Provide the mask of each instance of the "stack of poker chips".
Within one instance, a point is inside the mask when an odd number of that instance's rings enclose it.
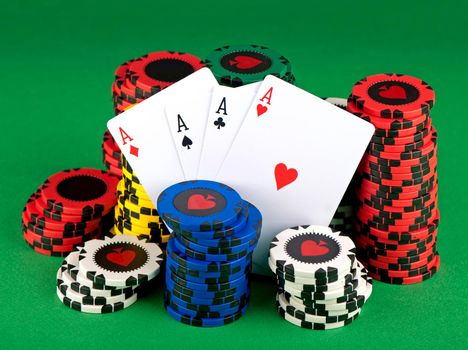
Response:
[[[115,77],[112,87],[112,98],[114,109],[114,113],[118,115],[138,103],[155,94],[199,69],[205,67],[201,59],[193,55],[185,53],[170,51],[162,51],[160,52],[154,52],[130,60],[120,65],[115,72]],[[104,135],[103,149],[104,163],[109,171],[119,176],[120,162],[120,150],[107,130]]]
[[[107,172],[95,169],[80,168],[63,171],[50,176],[38,190],[28,199],[22,214],[22,229],[24,239],[35,251],[48,256],[65,256],[79,245],[88,240],[99,236],[102,230],[109,228],[112,224],[113,209],[116,203],[116,197],[115,193],[118,179]]]
[[[111,238],[107,237],[103,240],[96,239],[87,242],[77,250],[68,255],[57,272],[57,283],[56,294],[63,304],[72,309],[87,313],[112,313],[126,308],[134,303],[137,299],[137,293],[144,284],[156,277],[159,273],[161,264],[163,260],[163,253],[157,244],[147,242],[136,237],[123,235]]]
[[[123,234],[132,235],[148,239],[149,241],[165,245],[169,238],[169,233],[151,200],[141,184],[138,178],[133,172],[131,167],[122,155],[122,178],[118,184],[117,189],[118,199],[114,214],[114,234]]]
[[[253,252],[261,232],[262,216],[256,207],[240,198],[238,193],[228,186],[215,182],[198,180],[176,184],[163,191],[158,199],[158,210],[164,221],[172,231],[167,247],[165,307],[169,315],[180,322],[195,326],[208,327],[225,325],[238,319],[246,312],[250,296],[249,283]]]
[[[354,177],[346,191],[330,223],[329,227],[336,231],[340,231],[347,234],[350,237],[354,228],[354,200],[355,182]],[[324,100],[346,111],[347,100],[343,98],[333,97],[325,97]]]
[[[318,330],[324,330],[342,327],[350,323],[358,317],[364,304],[372,293],[372,281],[363,265],[356,259],[354,242],[348,237],[327,227],[321,226],[300,226],[288,229],[278,234],[271,242],[268,262],[270,267],[276,276],[278,285],[277,302],[278,313],[287,321],[303,328]]]
[[[390,74],[381,74],[367,77],[355,84],[349,97],[347,109],[351,112],[373,124],[377,128],[358,170],[360,179],[356,192],[357,209],[355,217],[355,239],[362,260],[366,265],[371,276],[381,281],[394,284],[409,284],[421,282],[433,276],[438,270],[440,263],[436,245],[437,228],[439,223],[437,165],[437,134],[429,114],[435,100],[434,92],[428,84],[416,78],[404,75]]]
[[[293,74],[290,61],[282,55],[264,46],[256,45],[238,45],[236,46],[223,46],[212,51],[207,57],[204,62],[211,70],[220,84],[232,87],[237,87],[261,81],[268,75],[273,75],[292,84],[296,82]]]

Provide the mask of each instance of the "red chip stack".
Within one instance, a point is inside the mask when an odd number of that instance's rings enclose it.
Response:
[[[433,276],[439,270],[440,260],[436,245],[438,227],[440,215],[438,208],[437,151],[437,134],[429,113],[435,102],[434,90],[426,83],[412,76],[393,74],[379,74],[364,78],[355,84],[348,100],[347,110],[373,124],[376,130],[357,172],[359,180],[356,190],[355,233],[354,237],[360,258],[373,278],[385,282],[395,284],[409,284],[421,282]]]
[[[154,52],[128,61],[120,65],[115,72],[115,79],[112,85],[112,99],[114,107],[114,111],[116,115],[121,113],[138,103],[155,94],[203,67],[205,67],[201,59],[193,55],[185,53],[170,51],[163,51],[159,52]],[[120,177],[121,175],[121,156],[119,148],[107,130],[104,135],[102,147],[104,164],[110,172]]]

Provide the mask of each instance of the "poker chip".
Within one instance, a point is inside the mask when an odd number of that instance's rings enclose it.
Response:
[[[266,47],[257,45],[240,45],[236,46],[223,46],[212,51],[207,57],[204,62],[208,69],[209,67],[220,84],[233,87],[241,86],[261,81],[268,75],[272,75],[291,83],[295,83],[295,78],[292,73],[290,61],[282,55]]]
[[[335,233],[332,229],[314,225],[309,226],[301,226],[290,228],[278,234],[271,242],[269,258],[276,267],[292,275],[314,278],[326,277],[340,275],[350,271],[353,260],[355,256],[355,246],[349,237],[346,237],[340,233]]]
[[[166,224],[173,230],[182,230],[205,231],[221,229],[236,222],[242,214],[243,202],[240,196],[229,186],[211,181],[201,180],[182,182],[171,186],[163,191],[159,196],[157,202],[157,209]]]
[[[352,89],[351,98],[360,109],[372,115],[390,119],[415,118],[424,114],[427,115],[435,102],[435,95],[433,90],[430,85],[417,78],[400,74],[379,74],[366,77],[357,82]]]
[[[201,327],[221,326],[237,319],[245,313],[250,298],[249,277],[252,267],[252,254],[257,244],[260,235],[262,223],[262,215],[254,205],[242,200],[235,190],[222,184],[210,181],[198,180],[176,184],[163,191],[158,199],[158,211],[165,222],[173,230],[167,245],[165,306],[169,315],[180,322]]]
[[[114,215],[114,234],[119,235],[119,234],[132,235],[140,238],[144,238],[152,242],[158,243],[164,249],[170,235],[168,230],[164,224],[155,207],[127,160],[122,155],[122,177],[117,186],[117,204]]]
[[[348,111],[373,124],[376,128],[376,132],[371,141],[358,169],[355,190],[354,237],[358,250],[358,255],[374,278],[387,283],[403,284],[418,283],[434,275],[440,263],[436,245],[440,214],[438,210],[437,149],[437,133],[429,115],[435,100],[434,92],[429,85],[416,78],[403,75],[389,74],[380,74],[363,79],[354,86],[347,105]],[[410,276],[422,276],[416,278]]]
[[[109,286],[120,287],[137,286],[154,278],[159,272],[161,263],[163,259],[162,255],[162,251],[156,243],[148,243],[130,235],[119,235],[112,238],[105,237],[104,240],[95,240],[89,241],[85,244],[84,248],[79,251],[80,255],[79,268],[87,278],[96,283]]]
[[[304,226],[288,229],[278,234],[273,240],[270,246],[269,264],[277,279],[278,291],[276,300],[278,313],[286,320],[293,324],[305,328],[323,330],[337,328],[347,325],[359,315],[364,304],[372,293],[372,280],[368,275],[366,268],[356,259],[354,243],[346,236],[327,227],[317,226]]]
[[[107,172],[99,170],[82,168],[62,171],[51,176],[30,196],[23,210],[22,217],[22,234],[27,244],[37,252],[49,256],[65,256],[78,246],[89,240],[100,237],[108,228],[116,201],[115,191],[118,180]]]
[[[118,180],[106,172],[95,169],[80,168],[82,169],[72,169],[57,173],[48,178],[44,187],[41,192],[41,197],[48,208],[55,211],[63,214],[80,215],[88,215],[90,214],[102,216],[109,212],[115,204],[115,190]]]

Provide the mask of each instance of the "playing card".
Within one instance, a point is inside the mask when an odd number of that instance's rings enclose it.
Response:
[[[251,104],[261,83],[255,83],[235,88],[220,86],[214,88],[212,93],[206,128],[198,171],[198,179],[214,179],[220,168],[223,161],[226,156]]]
[[[154,204],[161,191],[172,184],[186,180],[174,144],[165,115],[165,106],[179,100],[185,96],[196,96],[201,91],[205,91],[217,85],[216,79],[208,68],[203,68],[167,88],[112,119],[107,124],[108,128],[119,147],[141,182]]]
[[[168,121],[169,127],[184,173],[186,180],[192,180],[197,179],[198,169],[202,152],[203,142],[208,112],[213,88],[211,84],[206,86],[200,86],[195,93],[185,98],[181,96],[175,103],[166,105],[166,117]]]
[[[263,214],[263,227],[259,243],[254,254],[254,268],[256,273],[271,274],[267,262],[269,244],[276,234],[289,227],[308,224],[328,225],[358,165],[374,131],[373,125],[301,89],[273,76],[268,76],[261,85],[253,102],[216,179],[236,189],[244,199],[256,205]]]

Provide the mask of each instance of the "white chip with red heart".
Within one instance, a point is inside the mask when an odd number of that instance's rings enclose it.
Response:
[[[278,234],[271,243],[269,254],[269,260],[275,268],[281,270],[285,274],[292,276],[300,276],[318,280],[332,279],[350,272],[353,263],[356,258],[356,249],[354,244],[350,238],[339,232],[334,231],[328,227],[310,225],[308,226],[300,226],[287,229]]]
[[[107,237],[103,240],[93,240],[86,242],[85,246],[79,251],[80,255],[79,270],[86,278],[97,284],[105,286],[122,287],[137,286],[152,279],[158,275],[163,258],[163,252],[156,243],[149,243],[144,240],[139,240],[136,236],[126,235],[117,235],[111,238]]]

